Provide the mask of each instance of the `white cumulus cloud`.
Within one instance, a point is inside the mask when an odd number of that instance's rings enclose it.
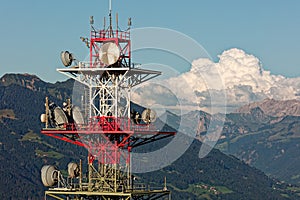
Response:
[[[214,62],[206,58],[201,58],[193,61],[190,70],[177,76],[162,80],[155,83],[162,85],[167,88],[169,95],[171,93],[178,98],[177,106],[180,109],[188,108],[189,110],[200,109],[212,113],[224,111],[224,105],[228,112],[232,111],[241,106],[251,102],[262,100],[266,98],[271,98],[279,100],[300,99],[300,77],[294,78],[289,78],[279,75],[274,75],[269,71],[264,70],[259,59],[255,56],[251,55],[240,49],[233,48],[225,51],[219,56],[218,62]],[[163,96],[164,92],[160,86],[155,93],[160,93],[163,97],[160,98],[159,102],[151,102],[158,104],[162,102],[166,103],[168,99],[167,95]],[[155,98],[150,98],[150,94],[142,96],[147,97],[148,101],[152,100],[155,101]],[[156,91],[152,84],[150,91]]]
[[[208,59],[200,59],[193,61],[190,71],[180,75],[177,77],[167,80],[168,85],[176,90],[180,89],[178,86],[174,87],[177,83],[186,84],[186,86],[181,86],[181,88],[187,88],[187,93],[192,91],[196,94],[197,99],[193,98],[188,100],[195,103],[199,102],[201,107],[205,107],[209,105],[214,106],[219,106],[217,105],[212,105],[211,96],[219,97],[217,94],[225,91],[226,95],[226,100],[227,110],[230,111],[240,106],[250,102],[262,100],[265,98],[272,98],[281,100],[294,99],[300,99],[300,77],[294,78],[289,78],[279,75],[272,75],[270,72],[263,69],[259,59],[257,57],[248,54],[242,50],[234,48],[223,52],[219,57],[219,61],[216,63]],[[222,99],[216,98],[215,103],[222,103]],[[188,94],[186,94],[179,98],[187,98]],[[177,94],[180,94],[179,90]]]

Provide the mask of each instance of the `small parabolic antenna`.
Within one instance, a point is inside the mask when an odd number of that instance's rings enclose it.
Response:
[[[79,166],[75,163],[72,162],[68,164],[68,173],[70,178],[74,178],[79,176],[80,172]]]
[[[146,109],[142,112],[142,120],[147,124],[151,124],[149,123],[155,122],[157,114],[156,116],[156,112],[148,108]]]
[[[68,121],[67,117],[63,110],[59,107],[56,107],[55,106],[54,111],[49,110],[51,111],[49,112],[54,112],[54,119],[52,119],[56,124],[54,125],[59,126],[60,126],[68,122]],[[52,116],[52,115],[53,114],[49,115]]]
[[[103,44],[100,49],[99,53],[99,57],[100,61],[106,65],[111,65],[117,62],[120,56],[120,49],[116,43],[112,42],[108,42],[104,44]]]
[[[62,51],[61,54],[61,60],[64,66],[67,67],[71,65],[74,59],[73,55],[69,52],[67,51]]]
[[[64,112],[60,107],[56,107],[54,110],[55,117],[55,121],[56,121],[58,125],[64,124],[68,122],[68,120]]]
[[[55,166],[49,165],[45,165],[41,170],[41,177],[43,185],[47,187],[50,187],[57,183],[58,179],[58,171]]]

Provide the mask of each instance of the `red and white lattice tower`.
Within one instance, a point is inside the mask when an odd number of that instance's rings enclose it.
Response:
[[[131,60],[131,51],[130,28],[125,31],[121,31],[118,26],[118,19],[116,30],[112,26],[111,8],[109,18],[109,26],[97,31],[93,26],[93,20],[91,16],[91,32],[90,39],[82,38],[89,48],[89,62],[76,62],[73,55],[66,51],[61,54],[62,61],[67,68],[56,69],[57,71],[75,80],[73,92],[79,94],[80,105],[75,105],[69,101],[65,104],[63,109],[53,105],[46,97],[46,112],[43,116],[43,120],[46,124],[41,133],[61,140],[87,148],[89,152],[88,161],[88,174],[85,180],[82,175],[82,166],[76,168],[74,164],[69,170],[69,176],[78,180],[70,184],[62,184],[55,188],[53,183],[59,182],[59,176],[54,168],[49,167],[42,170],[42,178],[44,185],[53,187],[52,189],[45,192],[45,196],[57,198],[65,197],[76,199],[84,198],[95,199],[153,199],[163,196],[168,197],[170,193],[167,189],[160,190],[138,189],[134,187],[131,171],[130,152],[134,147],[174,135],[174,132],[158,132],[152,123],[155,113],[149,109],[145,109],[143,113],[137,113],[131,109],[131,92],[132,88],[161,74],[161,72],[133,67]],[[75,174],[79,168],[79,173]]]

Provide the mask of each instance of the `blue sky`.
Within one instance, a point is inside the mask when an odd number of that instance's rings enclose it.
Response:
[[[194,39],[205,48],[214,60],[225,50],[235,47],[240,48],[260,59],[264,68],[274,74],[279,74],[289,77],[296,77],[300,75],[300,0],[267,0],[263,1],[253,0],[249,1],[231,0],[224,1],[220,0],[192,0],[188,1],[154,0],[149,1],[141,0],[130,0],[122,1],[112,0],[113,6],[113,12],[119,12],[120,27],[126,27],[128,17],[132,18],[134,28],[149,27],[149,26],[169,28],[183,33]],[[89,16],[93,15],[95,19],[95,27],[102,27],[103,17],[108,15],[108,0],[94,0],[84,1],[58,0],[46,1],[42,0],[6,1],[2,0],[0,8],[0,59],[0,76],[6,73],[26,72],[38,75],[42,79],[48,81],[65,80],[64,76],[55,71],[62,66],[59,57],[61,50],[69,50],[73,52],[80,58],[84,58],[88,50],[80,40],[79,36],[89,36]]]

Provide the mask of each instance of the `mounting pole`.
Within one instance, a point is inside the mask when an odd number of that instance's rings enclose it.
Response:
[[[82,189],[82,161],[80,158],[79,170],[80,168],[79,182],[80,189]]]
[[[45,110],[46,118],[45,126],[47,129],[49,125],[48,122],[49,108],[49,102],[48,97],[46,97],[45,102],[46,112]]]
[[[164,186],[163,190],[166,191],[167,191],[167,184],[166,175],[164,178]]]

